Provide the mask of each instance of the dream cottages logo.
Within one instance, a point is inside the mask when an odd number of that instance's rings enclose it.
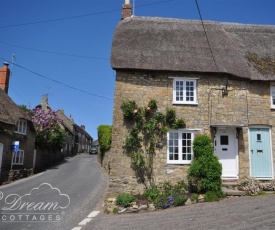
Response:
[[[64,210],[68,207],[70,203],[70,197],[66,194],[62,194],[59,189],[54,187],[48,183],[43,183],[38,187],[33,189],[28,193],[21,196],[17,194],[10,194],[5,197],[1,191],[0,194],[0,199],[3,203],[1,210],[1,220],[4,222],[56,222],[60,221],[62,217],[65,213]]]

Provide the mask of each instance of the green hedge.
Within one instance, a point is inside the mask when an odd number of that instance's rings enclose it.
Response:
[[[100,148],[100,153],[101,161],[103,160],[105,152],[111,148],[112,134],[112,126],[108,125],[101,125],[97,127],[98,135],[98,140]]]

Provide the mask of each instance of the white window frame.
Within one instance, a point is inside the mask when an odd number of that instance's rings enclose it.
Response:
[[[173,78],[173,104],[187,104],[196,105],[198,104],[197,97],[197,79],[193,78]],[[187,87],[186,85],[188,81],[193,83],[194,90],[193,88],[193,96],[194,100],[192,101],[190,101],[186,100],[187,94],[188,92],[186,91]],[[184,94],[182,95],[183,99],[181,100],[177,100],[177,93],[176,86],[177,82],[182,82],[183,88],[182,93]]]
[[[274,109],[275,109],[275,84],[274,83],[270,85],[270,92],[271,104],[271,108]],[[274,99],[274,104],[273,102]]]
[[[167,132],[167,164],[189,164],[193,161],[194,155],[193,148],[194,134],[194,130],[185,129],[181,129],[179,130],[171,130]],[[191,154],[191,158],[189,159],[183,159],[183,151],[182,151],[184,146],[183,145],[182,137],[184,133],[186,134],[190,134],[190,143],[186,144],[185,147],[187,150],[189,155],[190,154]],[[177,150],[178,156],[178,160],[173,159],[170,159],[170,153],[171,155],[170,148],[174,149],[173,150],[174,153],[176,147],[178,148],[178,152]],[[171,145],[170,141],[173,141],[169,139],[170,134],[178,134],[177,145],[176,142],[173,142],[173,145]]]
[[[19,149],[18,151],[13,151],[12,164],[13,165],[23,165],[24,163],[24,150]]]
[[[15,132],[17,133],[26,135],[27,133],[27,121],[23,120],[22,121],[21,119],[17,121],[17,128]]]

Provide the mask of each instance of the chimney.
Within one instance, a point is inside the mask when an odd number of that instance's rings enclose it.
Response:
[[[85,126],[83,125],[79,126],[84,130],[85,130]]]
[[[72,124],[74,124],[74,121],[71,114],[70,113],[70,118],[69,119]]]
[[[48,102],[48,95],[44,95],[42,96],[41,109],[44,111],[48,111],[48,105],[49,107]]]
[[[8,67],[9,64],[6,62],[4,62],[4,66],[1,68],[0,69],[0,86],[6,93],[7,94],[8,94],[9,82],[10,73],[10,69]]]
[[[122,5],[122,15],[121,20],[123,20],[128,17],[131,17],[132,15],[132,7],[130,3],[130,0],[125,0],[125,4]]]

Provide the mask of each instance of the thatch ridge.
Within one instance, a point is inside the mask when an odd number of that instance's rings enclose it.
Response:
[[[16,125],[18,120],[20,119],[24,119],[29,121],[31,120],[30,118],[25,111],[24,111],[17,105],[13,102],[13,101],[6,93],[1,87],[0,89],[0,122],[6,123],[7,124]]]

